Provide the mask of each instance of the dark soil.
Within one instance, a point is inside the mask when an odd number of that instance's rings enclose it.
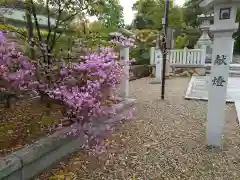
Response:
[[[12,104],[10,108],[5,108],[4,105],[0,104],[0,157],[22,148],[26,145],[31,143],[50,132],[49,127],[57,122],[61,118],[60,105],[54,105],[50,110],[42,103],[37,99],[33,100],[22,100],[16,103]]]

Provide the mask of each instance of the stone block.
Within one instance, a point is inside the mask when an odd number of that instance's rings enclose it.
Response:
[[[76,137],[69,136],[65,136],[66,132],[70,131],[71,127],[67,127],[47,137],[43,138],[29,146],[17,151],[6,157],[0,159],[0,180],[27,180],[33,178],[42,172],[46,169],[59,162],[63,158],[72,153],[80,149],[85,142],[84,134]],[[116,115],[102,121],[99,118],[92,122],[96,132],[93,133],[98,134],[105,130],[106,126],[105,123],[109,123],[111,126],[118,122],[122,120],[122,113],[134,105],[135,100],[131,99],[123,99],[123,101],[116,105],[117,111]]]
[[[0,179],[3,180],[21,180],[21,171],[18,170],[21,169],[22,166],[21,161],[19,158],[13,155],[10,155],[0,159]]]
[[[83,137],[77,137],[79,138],[75,138],[75,140],[71,140],[67,142],[66,142],[61,146],[52,151],[49,152],[40,158],[36,160],[31,163],[27,164],[24,165],[22,170],[23,174],[23,179],[25,180],[30,179],[38,175],[44,170],[50,167],[58,162],[64,157],[71,153],[75,152],[75,151],[80,149],[84,142],[83,139]]]
[[[26,165],[38,159],[43,156],[49,152],[54,151],[52,150],[56,149],[65,143],[71,140],[70,137],[67,137],[67,138],[63,135],[59,135],[57,138],[55,134],[52,134],[54,135],[44,138],[43,138],[38,141],[37,141],[28,147],[26,147],[14,153],[13,154],[20,158],[22,161],[23,165]]]
[[[205,76],[206,74],[206,69],[204,68],[195,68],[195,72],[199,75],[201,76]]]

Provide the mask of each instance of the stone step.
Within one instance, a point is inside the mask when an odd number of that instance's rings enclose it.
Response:
[[[229,70],[229,76],[234,77],[240,77],[240,70]],[[206,70],[206,73],[209,74],[211,73],[211,70]]]
[[[240,77],[240,70],[235,71],[237,70],[230,70],[229,73],[230,76],[233,77]]]
[[[229,70],[232,71],[230,70],[235,71],[240,71],[240,64],[230,64]],[[211,65],[207,65],[205,66],[207,71],[210,71],[211,69]]]
[[[236,71],[240,71],[240,68],[231,68],[230,66],[229,70]]]

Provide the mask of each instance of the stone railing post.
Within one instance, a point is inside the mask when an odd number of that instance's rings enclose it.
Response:
[[[187,54],[188,48],[186,47],[184,47],[183,52],[183,62],[189,63],[187,61],[188,59]]]
[[[202,45],[201,48],[202,50],[201,63],[203,66],[205,63],[206,55],[206,51],[207,45]]]
[[[154,65],[155,63],[155,56],[154,58],[155,54],[155,47],[151,47],[150,50],[150,65]]]
[[[120,52],[120,60],[121,64],[123,67],[123,74],[124,72],[123,79],[121,80],[120,91],[120,96],[125,99],[128,98],[129,94],[129,48],[127,47],[121,47]]]
[[[161,83],[162,75],[162,66],[163,58],[162,53],[160,49],[156,49],[155,52],[155,62],[156,66],[155,75],[155,79],[152,83],[151,81],[151,84],[159,84]]]

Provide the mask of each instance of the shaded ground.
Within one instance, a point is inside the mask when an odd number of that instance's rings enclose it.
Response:
[[[11,108],[4,108],[1,103],[0,110],[0,156],[3,156],[23,147],[25,145],[31,143],[40,137],[47,133],[48,127],[59,119],[61,115],[58,106],[56,105],[53,107],[51,112],[48,116],[47,109],[44,105],[39,103],[39,101],[35,100],[28,100],[14,103]]]
[[[213,180],[225,179],[234,180],[240,179],[240,130],[236,122],[236,115],[233,103],[226,106],[226,122],[223,141],[224,145],[224,149],[218,152],[214,152],[206,148],[205,143],[205,125],[207,109],[207,102],[184,100],[184,96],[189,80],[188,78],[174,78],[167,80],[166,98],[163,102],[160,98],[160,85],[153,85],[148,83],[152,81],[149,77],[130,82],[131,96],[137,99],[137,105],[138,116],[136,120],[131,122],[127,122],[119,127],[113,137],[107,141],[112,142],[107,152],[99,156],[88,155],[88,153],[83,151],[76,153],[67,161],[61,163],[49,173],[41,175],[38,179],[65,179],[63,178],[82,180],[98,180],[102,179],[115,180]]]

